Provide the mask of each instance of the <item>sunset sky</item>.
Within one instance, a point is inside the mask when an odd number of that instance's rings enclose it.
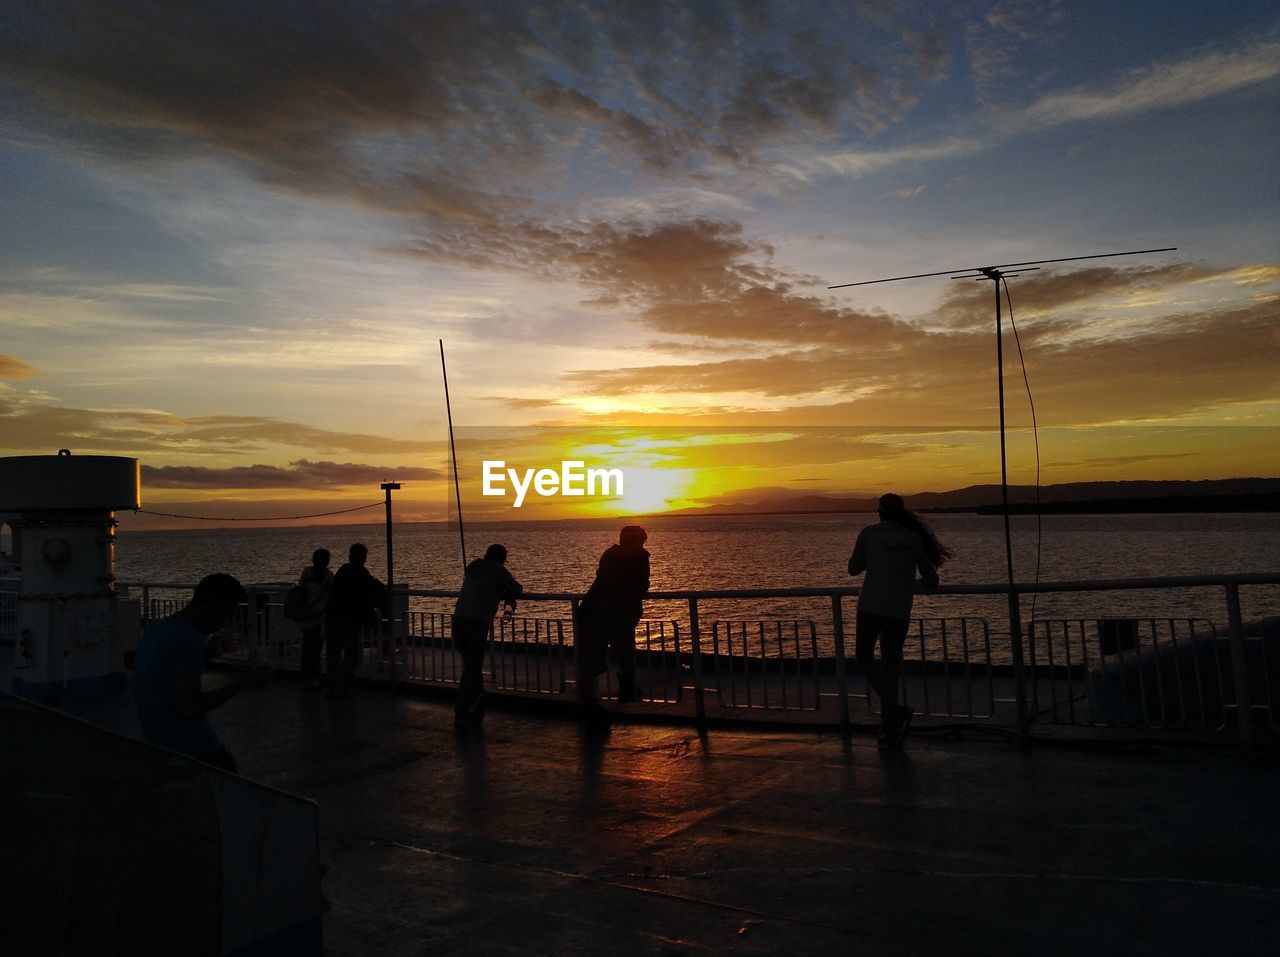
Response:
[[[798,494],[938,490],[997,481],[992,285],[939,278],[828,291],[831,284],[955,268],[1169,246],[1178,252],[1050,267],[1009,280],[1040,426],[1044,482],[1280,475],[1280,10],[1269,2],[701,2],[253,3],[4,3],[0,18],[0,456],[70,450],[140,457],[146,507],[251,518],[377,502],[383,477],[403,482],[397,514],[407,520],[445,517],[447,435],[437,339],[445,339],[460,460],[470,469],[482,451],[533,468],[577,452],[642,470],[644,489],[624,512]],[[1034,479],[1026,397],[1012,337],[1006,337],[1012,481]]]

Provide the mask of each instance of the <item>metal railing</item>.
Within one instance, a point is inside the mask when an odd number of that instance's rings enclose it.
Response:
[[[904,649],[904,666],[900,696],[922,716],[956,719],[989,719],[995,717],[998,703],[1013,703],[1017,698],[1006,690],[1003,699],[997,693],[996,668],[993,664],[990,629],[985,619],[962,617],[960,618],[914,619]],[[869,710],[878,715],[879,709],[864,692]],[[1002,677],[1000,682],[1007,685],[1008,681]]]
[[[1151,727],[1209,730],[1223,730],[1227,716],[1230,663],[1228,643],[1220,639],[1215,625],[1206,619],[1113,618],[1044,620],[1032,622],[1029,649],[1029,671],[1033,713],[1050,717],[1052,722],[1077,725]]]
[[[15,641],[18,631],[18,618],[17,603],[18,597],[16,591],[0,590],[0,640]]]
[[[921,714],[941,719],[1013,725],[1025,734],[1032,724],[1233,733],[1249,748],[1256,726],[1279,730],[1280,618],[1268,633],[1245,639],[1238,590],[1243,586],[1280,585],[1280,573],[1039,583],[1038,593],[1221,588],[1225,625],[1220,628],[1207,619],[1157,615],[1036,619],[1027,623],[1020,644],[993,630],[988,619],[973,616],[913,619],[905,652],[901,696]],[[636,655],[643,705],[697,719],[739,716],[836,724],[847,734],[853,725],[851,701],[873,717],[879,707],[854,663],[845,633],[846,601],[857,596],[858,588],[760,589],[652,592],[650,604],[681,602],[685,615],[640,622]],[[575,593],[534,593],[520,599],[538,614],[495,623],[486,660],[487,681],[498,690],[541,697],[574,694],[573,611],[581,596]],[[462,672],[448,631],[455,590],[401,589],[395,619],[365,636],[365,673],[431,685],[455,685]],[[241,627],[245,643],[267,659],[287,666],[297,659],[297,629],[278,614],[284,584],[251,588],[251,609]],[[827,599],[831,612],[822,619],[750,615],[764,601],[795,598]],[[946,585],[927,592],[932,596],[1008,596],[1006,585]],[[700,613],[710,604],[747,603],[747,615],[714,618],[707,630]],[[150,615],[171,611],[170,599],[147,597],[148,591],[177,586],[139,583]]]
[[[565,622],[560,619],[521,618],[498,618],[490,632],[486,657],[494,689],[532,694],[563,694],[566,690],[567,660],[565,638]]]
[[[819,674],[816,625],[812,620],[718,620],[713,623],[713,678],[721,707],[772,710],[818,710],[821,687]]]

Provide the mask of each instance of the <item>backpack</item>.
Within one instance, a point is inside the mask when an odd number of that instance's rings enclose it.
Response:
[[[300,622],[310,617],[310,600],[307,585],[300,581],[292,587],[286,595],[283,604],[283,614],[286,619],[296,622]]]

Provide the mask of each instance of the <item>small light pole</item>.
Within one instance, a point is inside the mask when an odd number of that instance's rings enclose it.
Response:
[[[384,482],[380,486],[385,493],[385,509],[387,572],[387,590],[390,595],[394,582],[394,560],[392,510],[392,491],[401,489],[401,484],[394,482]]]

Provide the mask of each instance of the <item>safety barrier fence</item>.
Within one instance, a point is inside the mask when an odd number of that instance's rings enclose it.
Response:
[[[924,717],[1029,730],[1033,725],[1133,729],[1233,735],[1248,747],[1257,732],[1280,732],[1280,617],[1265,618],[1246,636],[1240,601],[1240,588],[1280,585],[1280,573],[1038,583],[1039,593],[1218,589],[1223,620],[1161,615],[1032,619],[1016,634],[1003,622],[970,616],[913,618],[904,652],[901,698]],[[699,719],[729,717],[839,725],[846,732],[856,722],[876,720],[879,704],[855,661],[853,628],[845,625],[859,590],[846,589],[762,589],[654,592],[650,604],[668,610],[678,601],[686,614],[639,623],[635,654],[641,702],[630,706]],[[485,684],[496,690],[533,696],[570,698],[575,694],[574,613],[581,595],[566,592],[523,595],[520,616],[493,621],[485,664]],[[363,673],[386,681],[456,686],[462,670],[449,631],[454,591],[398,588],[392,618],[365,632]],[[298,628],[281,615],[285,584],[254,585],[238,629],[244,640],[240,651],[284,668],[300,661]],[[753,615],[765,600],[824,598],[830,613],[820,619]],[[181,604],[172,584],[136,583],[149,618],[172,613]],[[1009,595],[1006,585],[946,585],[928,592],[932,596]],[[702,620],[703,609],[729,604],[743,613]],[[613,663],[602,693],[616,696]],[[1273,611],[1278,593],[1270,590],[1259,604]],[[1019,585],[1012,603],[1032,588]]]
[[[18,630],[17,595],[16,591],[0,591],[0,639],[14,640]]]

